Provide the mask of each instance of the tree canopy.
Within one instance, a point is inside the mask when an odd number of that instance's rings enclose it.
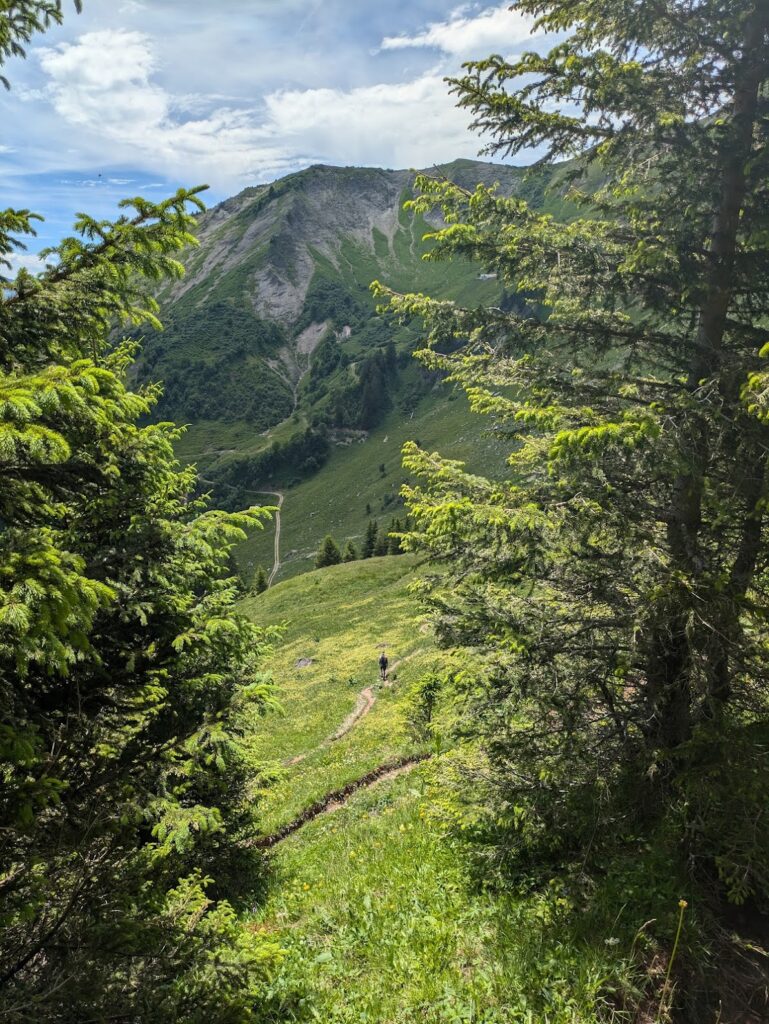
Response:
[[[241,794],[245,771],[237,739],[236,712],[247,704],[264,708],[270,692],[257,666],[271,638],[234,612],[240,586],[229,571],[229,551],[265,515],[259,508],[228,516],[194,499],[195,473],[175,462],[176,427],[146,422],[160,389],[130,390],[125,379],[137,345],[116,340],[121,325],[157,324],[157,305],[147,292],[163,276],[181,274],[177,253],[191,244],[201,189],[190,189],[157,204],[141,198],[124,201],[122,215],[112,223],[80,215],[75,234],[47,253],[48,267],[41,275],[5,276],[0,297],[0,568],[0,1016],[9,1021],[124,1019],[244,1021],[251,1018],[274,945],[235,927],[234,911],[226,899],[237,861],[234,842],[247,825]],[[19,51],[20,41],[61,14],[58,4],[13,4],[0,8],[0,56]],[[5,260],[33,230],[29,211],[0,211],[0,257]]]
[[[762,864],[769,855],[769,828],[741,832],[758,814],[755,769],[767,750],[767,450],[765,365],[769,287],[767,172],[769,168],[769,8],[763,3],[520,0],[515,10],[537,17],[540,28],[569,34],[548,53],[473,61],[451,87],[488,140],[487,152],[510,156],[534,145],[549,158],[567,157],[555,188],[574,213],[564,222],[482,185],[471,191],[422,175],[413,209],[444,214],[430,259],[472,259],[527,301],[512,309],[464,309],[420,295],[400,296],[376,285],[396,316],[424,318],[429,337],[420,358],[464,387],[474,410],[494,418],[496,435],[509,446],[509,475],[497,481],[468,473],[461,464],[408,444],[404,464],[423,482],[404,491],[416,527],[407,544],[430,552],[445,570],[425,585],[443,643],[473,648],[485,665],[483,673],[465,676],[493,764],[498,797],[488,822],[502,852],[597,846],[637,827],[639,815],[672,814],[701,875],[716,873],[732,900],[769,897]],[[742,816],[730,815],[729,786],[739,788]],[[718,787],[697,786],[711,773],[719,775]]]

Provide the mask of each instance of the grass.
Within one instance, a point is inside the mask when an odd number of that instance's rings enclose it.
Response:
[[[365,442],[335,448],[326,464],[311,478],[284,490],[281,539],[282,567],[277,579],[282,580],[311,569],[321,539],[330,532],[342,547],[351,538],[359,547],[369,518],[376,518],[384,529],[394,515],[405,515],[398,499],[400,487],[408,478],[401,465],[401,449],[406,440],[418,440],[422,447],[467,462],[470,468],[483,472],[503,471],[504,463],[500,445],[484,434],[486,423],[481,417],[471,413],[464,395],[452,396],[443,385],[438,392],[422,400],[410,416],[397,409],[392,410],[381,426],[372,431]],[[252,535],[235,553],[244,578],[250,579],[257,565],[271,567],[273,559],[273,531],[269,526],[263,531]],[[265,502],[256,491],[253,496],[254,503]],[[378,469],[383,462],[385,466],[385,476]]]
[[[411,686],[436,655],[430,636],[420,631],[420,617],[408,589],[414,574],[414,556],[373,558],[312,572],[288,581],[244,603],[244,611],[259,623],[286,623],[286,635],[269,668],[279,681],[282,713],[272,715],[265,729],[255,728],[249,748],[255,766],[266,765],[268,776],[277,772],[277,781],[265,790],[260,816],[265,831],[287,822],[307,804],[393,758],[418,749],[407,728],[406,714]],[[355,707],[360,690],[369,685],[377,687],[377,703],[343,740],[323,745]],[[394,687],[381,689],[378,684],[378,656],[384,648],[391,662],[408,657],[402,668],[395,667]],[[308,755],[301,763],[285,767],[284,762],[299,755]],[[298,667],[302,660],[312,661],[307,667]]]
[[[588,1024],[611,1019],[608,1004],[602,1002],[607,980],[626,959],[613,950],[612,916],[588,921],[575,914],[561,887],[534,895],[477,888],[465,846],[447,835],[441,811],[451,770],[461,752],[455,749],[356,794],[340,808],[311,821],[272,851],[266,900],[243,920],[245,927],[269,934],[283,946],[284,958],[270,985],[271,1005],[281,1020],[357,1024]],[[409,712],[418,678],[448,656],[435,650],[408,586],[420,569],[411,555],[349,563],[292,578],[242,605],[245,613],[260,623],[286,622],[285,637],[267,666],[274,675],[283,709],[250,723],[248,747],[254,768],[262,773],[257,802],[260,829],[270,833],[323,795],[398,754],[424,749],[409,728]],[[392,688],[380,691],[373,709],[338,744],[323,743],[350,711],[362,686],[375,682],[379,644],[386,644],[391,660],[418,652],[396,670]],[[304,761],[287,768],[285,759],[307,753]],[[299,658],[313,659],[307,668],[297,668]]]

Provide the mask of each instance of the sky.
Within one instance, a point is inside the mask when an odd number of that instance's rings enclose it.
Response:
[[[35,251],[68,233],[76,211],[111,217],[120,198],[139,194],[159,198],[184,185],[209,184],[208,205],[244,189],[316,163],[416,168],[478,154],[483,141],[468,130],[470,114],[457,108],[444,78],[459,72],[463,61],[497,52],[507,56],[543,45],[531,22],[504,3],[472,2],[459,6],[439,0],[85,0],[81,15],[65,0],[65,24],[33,38],[25,60],[12,58],[4,69],[12,91],[0,91],[0,207],[30,208],[46,217],[27,253],[15,260],[36,270]]]

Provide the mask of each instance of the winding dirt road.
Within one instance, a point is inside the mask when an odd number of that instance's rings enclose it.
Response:
[[[266,491],[260,491],[256,493],[270,495],[278,498],[278,503],[275,520],[274,557],[274,563],[268,578],[267,583],[268,589],[271,587],[278,572],[281,567],[280,554],[281,518],[281,511],[284,500],[284,494],[280,492]]]

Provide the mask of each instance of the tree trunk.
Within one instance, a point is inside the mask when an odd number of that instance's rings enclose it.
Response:
[[[709,264],[687,385],[688,394],[697,411],[684,411],[685,422],[680,447],[683,468],[673,483],[668,535],[672,571],[681,574],[688,584],[677,591],[682,604],[667,623],[657,622],[653,628],[648,661],[649,693],[655,738],[664,749],[677,746],[690,736],[694,658],[704,659],[711,695],[722,703],[730,696],[730,646],[739,615],[736,601],[734,620],[707,623],[713,632],[706,648],[700,631],[687,629],[691,613],[707,618],[713,605],[710,589],[708,555],[702,544],[702,506],[704,489],[713,453],[706,392],[715,390],[722,367],[724,334],[734,286],[734,270],[741,216],[746,196],[746,166],[752,150],[760,87],[769,74],[769,59],[765,42],[769,20],[769,4],[757,2],[746,24],[742,57],[737,65],[731,117],[731,127],[716,157],[721,183],[719,204],[713,222],[709,248]],[[748,508],[743,547],[736,569],[743,597],[752,578],[760,531],[754,508]],[[692,641],[702,643],[702,649],[692,650]]]

